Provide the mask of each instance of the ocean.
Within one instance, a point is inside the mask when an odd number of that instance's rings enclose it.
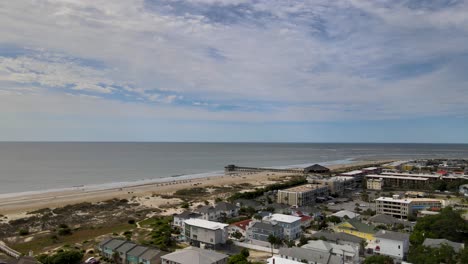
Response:
[[[100,143],[0,142],[0,194],[33,191],[39,191],[85,185],[105,184],[119,182],[129,182],[170,177],[189,177],[193,175],[213,175],[222,173],[225,165],[234,164],[241,166],[275,167],[298,166],[317,163],[326,164],[342,164],[364,160],[430,158],[468,158],[468,144],[351,144],[329,143]]]

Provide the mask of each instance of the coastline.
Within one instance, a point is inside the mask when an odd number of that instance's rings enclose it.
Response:
[[[271,183],[272,173],[263,172],[254,174],[234,176],[226,176],[223,171],[179,176],[129,182],[118,182],[114,183],[83,186],[49,190],[4,194],[0,194],[0,214],[6,215],[10,218],[17,218],[27,212],[44,208],[54,208],[84,202],[98,202],[115,198],[122,199],[152,195],[160,195],[171,194],[176,191],[182,189],[191,188],[194,186],[204,187],[212,185],[219,186],[238,184],[240,179],[244,183],[249,183],[255,186],[265,185]],[[330,169],[334,170],[357,166],[371,166],[374,164],[389,161],[387,160],[363,161],[350,161],[343,164],[339,164],[327,165]],[[286,174],[274,173],[276,178],[284,177],[291,174]]]

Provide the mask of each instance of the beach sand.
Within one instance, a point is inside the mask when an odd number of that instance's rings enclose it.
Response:
[[[151,183],[132,186],[111,188],[99,190],[73,189],[59,191],[28,194],[17,196],[4,197],[0,198],[0,214],[7,216],[9,220],[21,217],[24,217],[25,212],[32,211],[44,208],[54,208],[84,202],[96,202],[103,201],[115,198],[122,199],[129,199],[133,197],[141,197],[159,195],[169,195],[178,190],[196,187],[219,186],[223,186],[244,183],[248,183],[254,186],[261,186],[269,184],[274,181],[292,175],[290,174],[285,174],[266,172],[251,174],[245,174],[238,176],[230,176],[222,175],[193,179],[177,180],[175,177],[168,182],[162,183]],[[344,165],[333,165],[327,166],[331,169],[339,169],[356,166],[373,165],[383,161],[361,161]]]

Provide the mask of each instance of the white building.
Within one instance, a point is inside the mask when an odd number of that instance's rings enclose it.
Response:
[[[283,228],[284,237],[288,239],[293,240],[299,238],[302,230],[301,229],[301,217],[291,216],[293,215],[277,214],[272,214],[272,215],[264,217],[263,220],[267,222],[276,223],[281,227]]]
[[[374,252],[378,254],[386,255],[398,259],[404,259],[408,251],[409,247],[409,234],[389,231],[385,230],[381,230],[375,234],[375,245]]]
[[[341,219],[342,219],[346,216],[349,220],[350,219],[358,218],[359,220],[360,214],[351,211],[345,210],[341,210],[331,215],[331,216],[335,216]]]
[[[306,244],[301,247],[302,248],[317,251],[329,252],[332,256],[337,256],[345,263],[352,264],[359,263],[359,247],[355,246],[347,245],[343,245],[330,242],[321,240],[311,240]]]
[[[330,194],[337,195],[342,195],[347,191],[353,190],[355,187],[355,181],[354,177],[344,176],[335,176],[333,177],[309,177],[308,180],[309,183],[319,183],[325,186],[327,186],[328,189]]]
[[[183,229],[185,221],[192,218],[200,218],[203,216],[200,214],[189,211],[185,211],[181,213],[174,215],[173,220],[173,226]]]
[[[306,184],[304,185],[297,186],[282,190],[278,190],[277,197],[277,202],[283,204],[287,204],[292,206],[296,206],[298,207],[315,203],[318,197],[328,197],[328,187],[321,184]]]
[[[341,173],[340,176],[344,176],[353,177],[357,183],[362,181],[364,176],[366,173],[364,171],[360,170],[354,170],[349,172]]]
[[[228,232],[227,230],[228,224],[225,224],[217,222],[209,221],[201,219],[189,219],[185,221],[183,234],[187,242],[188,242],[192,245],[202,248],[207,248],[216,249],[220,244],[225,244],[228,236]]]
[[[436,208],[440,209],[442,205],[441,201],[436,199],[420,198],[411,198],[399,199],[397,195],[394,197],[380,197],[375,200],[376,204],[376,213],[390,215],[397,218],[406,218],[409,216],[416,216],[418,212],[427,209],[432,208]]]
[[[384,180],[381,178],[377,179],[373,178],[368,178],[366,182],[367,188],[367,189],[372,190],[382,190],[384,185]]]

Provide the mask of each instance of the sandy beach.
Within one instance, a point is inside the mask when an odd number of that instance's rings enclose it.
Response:
[[[190,179],[170,178],[166,182],[148,183],[140,184],[137,182],[133,185],[112,187],[105,189],[100,189],[72,188],[64,190],[29,193],[18,195],[0,195],[0,214],[8,216],[9,219],[17,218],[24,215],[25,212],[31,211],[43,208],[52,208],[84,202],[97,202],[117,198],[121,199],[126,198],[171,194],[178,190],[183,189],[191,188],[195,186],[199,187],[214,186],[229,186],[233,184],[248,183],[254,186],[260,186],[265,185],[292,174],[285,174],[266,172],[251,174],[245,174],[237,176],[229,176],[221,175]],[[361,161],[343,165],[333,165],[327,166],[333,170],[357,166],[371,165],[384,162],[382,161]]]

